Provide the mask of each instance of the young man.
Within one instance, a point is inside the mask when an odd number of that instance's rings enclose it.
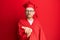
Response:
[[[18,24],[19,30],[18,29],[19,33],[18,31],[19,36],[19,40],[46,40],[41,26],[40,25],[40,24],[36,16],[35,8],[36,8],[34,4],[30,2],[29,2],[25,4],[24,3],[24,7],[26,11],[25,10],[26,14],[25,12],[26,16],[26,19],[21,19]]]

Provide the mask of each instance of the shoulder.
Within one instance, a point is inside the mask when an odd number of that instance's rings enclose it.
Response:
[[[39,19],[37,18],[36,17],[35,22],[40,28],[42,27]]]
[[[23,22],[27,20],[25,19],[20,19],[18,23],[22,23]]]
[[[25,23],[25,19],[20,19],[18,22],[18,26],[21,27],[23,27],[21,26]]]
[[[39,25],[40,23],[40,22],[38,18],[35,18],[35,23],[36,21]]]

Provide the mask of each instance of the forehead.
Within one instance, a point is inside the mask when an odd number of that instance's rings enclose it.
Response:
[[[35,9],[31,7],[27,7],[26,10],[33,10]]]

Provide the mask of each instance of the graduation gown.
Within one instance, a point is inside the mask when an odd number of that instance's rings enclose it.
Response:
[[[34,20],[31,26],[28,21],[26,20],[28,19],[21,19],[18,24],[18,30],[19,40],[46,40],[44,33],[40,24],[38,20],[39,19],[34,18]],[[22,30],[22,26],[28,27],[32,29],[32,32],[29,38],[27,38],[27,36],[24,30],[23,28]]]

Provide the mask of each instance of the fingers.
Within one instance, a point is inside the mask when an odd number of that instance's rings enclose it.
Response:
[[[22,29],[24,29],[26,34],[27,34],[27,38],[28,37],[31,35],[32,31],[32,29],[31,28],[22,26]]]
[[[28,29],[27,37],[29,37],[31,35],[32,31],[32,29],[30,29],[29,31]]]
[[[22,26],[23,29],[28,29],[30,28],[26,27]]]
[[[26,27],[22,27],[22,29],[26,29]]]
[[[26,36],[28,37],[32,34],[30,33]]]
[[[22,29],[26,30],[25,31],[25,33],[29,33],[33,31],[32,30],[31,28],[22,26]]]
[[[31,31],[32,33],[32,29],[30,29]]]

